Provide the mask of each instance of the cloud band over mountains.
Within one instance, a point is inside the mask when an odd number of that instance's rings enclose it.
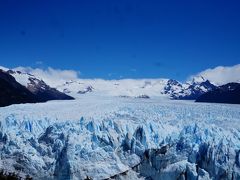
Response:
[[[78,79],[80,73],[79,71],[71,70],[66,70],[56,69],[49,67],[46,69],[35,68],[27,67],[17,67],[13,69],[16,70],[27,73],[32,74],[39,78],[40,78],[46,82],[47,84],[51,84],[53,86],[57,86],[64,83],[69,80],[73,80]]]
[[[211,69],[207,69],[197,74],[198,75],[203,77],[213,83],[217,85],[222,85],[231,82],[240,82],[240,64],[236,64],[238,65],[230,66],[219,66]]]
[[[42,79],[47,83],[56,86],[60,85],[66,82],[66,81],[79,79],[80,71],[70,70],[55,69],[51,67],[49,67],[45,69],[28,67],[23,67],[21,66],[19,67],[14,68],[14,70],[19,70],[19,71],[35,75],[37,77]],[[198,73],[189,77],[191,78],[197,76],[201,76],[213,83],[217,85],[222,85],[231,82],[240,82],[240,64],[236,64],[238,65],[230,66],[220,66],[213,68],[207,69]],[[0,65],[0,69],[4,69],[6,70],[8,68],[2,67]]]

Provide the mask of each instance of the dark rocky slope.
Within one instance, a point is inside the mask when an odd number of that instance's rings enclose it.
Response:
[[[5,106],[13,104],[28,103],[36,103],[37,101],[37,99],[35,95],[33,94],[26,88],[20,84],[10,75],[0,70],[0,107]]]
[[[196,102],[202,102],[219,103],[223,103],[236,104],[240,104],[240,83],[228,83],[228,84],[221,86],[215,89],[204,94],[197,98]]]
[[[74,99],[74,98],[63,93],[51,87],[42,80],[41,80],[30,74],[23,73],[19,71],[8,70],[6,73],[7,73],[13,76],[13,77],[17,76],[21,77],[22,76],[27,75],[28,79],[28,83],[26,87],[29,91],[35,95],[39,101],[44,102],[50,100],[70,100]]]
[[[60,92],[55,89],[50,87],[47,85],[42,81],[38,80],[32,81],[33,84],[29,87],[27,88],[18,83],[13,76],[12,76],[8,73],[4,71],[0,70],[0,107],[7,106],[13,104],[30,103],[45,102],[49,100],[70,100],[75,98],[72,98],[72,97]]]

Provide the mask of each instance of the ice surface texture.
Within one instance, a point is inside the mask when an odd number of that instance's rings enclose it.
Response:
[[[15,172],[23,176],[28,174],[36,179],[84,179],[88,178],[97,179],[111,178],[116,179],[135,179],[139,178],[166,179],[240,179],[240,105],[198,104],[189,101],[170,101],[162,98],[144,99],[134,99],[86,95],[80,99],[71,101],[55,101],[39,104],[12,105],[8,107],[0,108],[0,151],[1,155],[0,168],[7,172]]]

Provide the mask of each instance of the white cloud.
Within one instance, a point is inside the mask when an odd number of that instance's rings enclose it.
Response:
[[[4,71],[8,71],[9,69],[5,67],[1,66],[0,65],[0,69]]]
[[[28,67],[20,67],[22,66],[14,68],[14,70],[18,70],[24,72],[35,75],[36,77],[41,79],[45,81],[45,82],[53,87],[55,87],[59,85],[61,85],[67,81],[71,80],[75,80],[79,78],[80,72],[72,70],[66,70],[56,69],[49,67],[45,69]],[[193,76],[190,77],[201,76],[209,80],[213,83],[217,85],[222,85],[231,82],[240,82],[240,64],[236,64],[238,65],[230,66],[219,66],[211,69],[207,69]],[[8,70],[7,68],[0,66],[0,69]],[[118,78],[122,79],[125,77],[121,76]],[[113,74],[111,73],[108,75],[110,76]]]
[[[80,72],[72,70],[68,70],[54,69],[50,67],[49,67],[46,69],[35,68],[27,67],[17,67],[13,69],[15,70],[19,70],[19,71],[31,74],[43,80],[48,84],[54,87],[55,87],[64,83],[67,81],[72,80],[78,79]]]
[[[208,69],[201,72],[196,75],[199,75],[218,85],[222,85],[231,82],[239,82],[240,80],[240,64],[236,64],[238,65],[230,66],[219,66],[212,69]]]

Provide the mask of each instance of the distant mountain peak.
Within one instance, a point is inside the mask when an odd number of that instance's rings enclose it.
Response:
[[[202,76],[200,75],[198,75],[193,77],[188,81],[185,83],[192,84],[199,84],[208,80],[206,79]]]

